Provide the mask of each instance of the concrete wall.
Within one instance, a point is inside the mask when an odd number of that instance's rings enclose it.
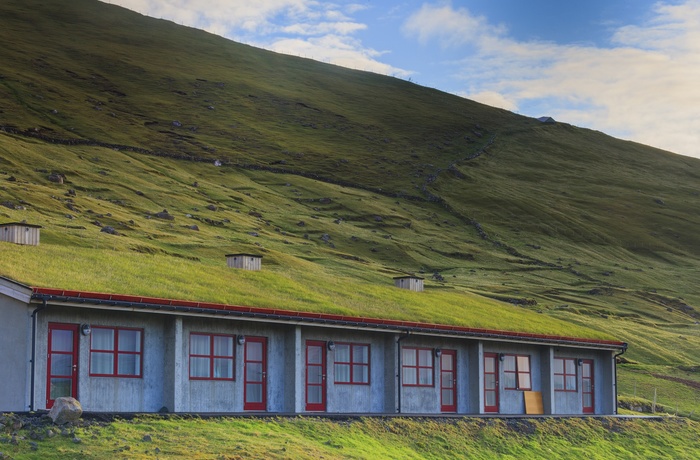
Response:
[[[0,294],[0,412],[25,411],[29,409],[29,395],[28,391],[30,378],[31,346],[31,315],[32,309],[27,304]]]
[[[37,367],[35,393],[38,409],[46,408],[47,336],[49,322],[76,324],[86,323],[95,326],[143,328],[143,374],[141,378],[91,377],[89,373],[90,337],[79,334],[78,381],[78,399],[85,411],[155,412],[164,406],[165,356],[163,348],[166,318],[161,316],[149,315],[136,313],[110,312],[51,306],[39,314],[37,345]]]
[[[399,367],[397,357],[401,346],[456,351],[457,414],[483,414],[483,353],[525,354],[530,356],[532,390],[542,392],[545,414],[582,414],[580,372],[577,392],[553,392],[552,358],[557,357],[594,360],[596,414],[612,414],[615,406],[613,352],[570,348],[411,335],[407,336],[390,332],[371,332],[309,326],[259,323],[237,319],[193,317],[178,317],[149,313],[98,310],[51,305],[38,316],[36,379],[34,396],[37,410],[46,407],[47,332],[49,322],[143,329],[143,375],[139,378],[93,377],[89,376],[90,336],[79,335],[78,397],[86,411],[139,411],[155,412],[164,407],[173,412],[243,412],[244,347],[235,343],[234,381],[189,380],[189,338],[191,332],[267,337],[267,412],[305,412],[305,341],[365,343],[370,346],[370,385],[335,384],[334,351],[326,350],[327,365],[326,394],[327,412],[430,414],[440,413],[440,360],[433,355],[433,385],[424,387],[398,386]],[[0,394],[0,411],[28,410],[29,366],[31,350],[31,312],[35,307],[0,294],[0,347],[14,351],[0,354],[0,369],[3,373],[3,390]],[[499,414],[521,414],[525,413],[523,391],[504,389],[504,365],[499,361]],[[7,369],[18,369],[16,373],[6,373]],[[7,288],[0,283],[0,291]]]
[[[484,353],[499,353],[525,355],[530,355],[531,381],[531,387],[532,391],[542,391],[542,376],[541,347],[506,343],[500,342],[484,342],[483,347]],[[524,399],[523,391],[510,389],[505,389],[504,366],[504,362],[499,362],[499,373],[498,377],[499,385],[499,414],[525,414]],[[481,409],[483,412],[483,405]]]
[[[182,371],[175,378],[182,390],[175,406],[177,412],[244,412],[244,357],[245,345],[234,344],[234,380],[189,380],[189,337],[192,332],[250,336],[267,338],[267,410],[271,412],[293,411],[293,407],[285,403],[294,393],[294,382],[289,378],[297,374],[296,353],[292,347],[296,341],[294,328],[290,330],[276,325],[269,325],[244,321],[222,320],[203,318],[184,318],[183,324],[182,340],[178,355],[182,361]]]

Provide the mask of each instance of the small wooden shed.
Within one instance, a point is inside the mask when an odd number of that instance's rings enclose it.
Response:
[[[0,225],[0,241],[8,242],[25,245],[39,245],[40,239],[40,230],[42,226],[24,223],[5,223]]]
[[[414,276],[402,276],[394,278],[395,286],[402,289],[406,289],[418,292],[422,292],[424,288],[424,279],[420,277]]]
[[[229,268],[236,268],[253,271],[257,271],[261,270],[261,266],[262,256],[260,255],[238,253],[238,254],[226,254],[227,264]]]

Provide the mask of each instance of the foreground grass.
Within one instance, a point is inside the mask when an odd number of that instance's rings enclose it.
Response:
[[[501,458],[574,458],[597,459],[624,458],[691,459],[699,456],[700,423],[680,418],[654,420],[586,419],[446,419],[366,418],[356,420],[336,421],[317,418],[268,418],[264,419],[230,418],[209,419],[147,416],[130,421],[117,421],[104,425],[94,425],[74,429],[68,436],[58,436],[35,441],[20,438],[16,445],[9,442],[10,436],[0,434],[0,451],[13,459],[124,458],[138,459],[151,458],[227,459],[260,458],[333,459],[337,458],[432,459],[466,458],[482,459]],[[30,436],[25,428],[17,433],[19,438]]]

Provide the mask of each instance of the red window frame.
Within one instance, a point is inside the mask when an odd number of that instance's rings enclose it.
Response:
[[[235,381],[235,365],[236,343],[236,336],[228,334],[202,333],[200,332],[191,332],[189,344],[188,374],[190,380],[204,380],[227,381]],[[192,376],[192,358],[201,358],[208,359],[209,363],[209,377],[202,377]],[[231,339],[232,343],[232,353],[230,356],[226,355],[216,355],[215,352],[214,342],[216,337],[223,337]],[[192,354],[192,336],[201,336],[209,338],[209,354]],[[225,359],[231,361],[231,377],[214,377],[214,367],[216,359]]]
[[[90,342],[90,370],[89,375],[92,377],[108,377],[131,378],[142,378],[143,374],[143,352],[144,328],[117,327],[99,326],[93,326]],[[119,337],[121,331],[134,331],[139,332],[139,347],[138,351],[119,350]],[[93,372],[92,366],[93,360],[93,353],[108,354],[113,355],[112,360],[112,373],[99,373]],[[125,355],[138,355],[139,363],[138,373],[134,374],[119,374],[119,357]],[[95,348],[93,342],[96,330],[109,330],[114,331],[112,345],[112,349],[105,349]]]
[[[334,383],[339,384],[362,385],[369,385],[371,380],[370,370],[371,354],[370,344],[362,343],[336,343],[334,358]],[[336,370],[338,365],[347,365],[350,369],[350,378],[348,381],[338,380],[338,373]],[[366,363],[355,361],[355,348],[367,348],[367,361]],[[340,361],[337,359],[338,353],[338,347],[342,346],[346,346],[349,347],[349,361]],[[356,375],[356,366],[366,368],[367,381],[362,381],[360,380],[362,373],[358,372],[361,375]]]
[[[578,381],[577,374],[577,360],[574,358],[565,358],[555,357],[553,362],[561,361],[562,368],[562,372],[556,372],[556,363],[554,366],[554,370],[553,374],[554,378],[554,390],[560,392],[577,392],[577,385]],[[567,372],[567,362],[572,363],[573,367],[573,374]],[[569,388],[567,384],[569,377],[574,377],[573,381],[574,383],[573,388]],[[557,377],[562,379],[562,388],[557,388],[556,383]]]
[[[516,354],[505,354],[504,357],[503,369],[505,382],[504,387],[507,390],[518,390],[527,391],[532,390],[531,359],[530,355]],[[520,384],[522,376],[527,376],[529,385],[525,386]],[[521,369],[522,365],[520,360],[524,358],[527,358],[527,370]],[[510,358],[513,358],[514,365],[514,369],[509,368]],[[509,386],[509,380],[514,377],[515,385],[516,386]],[[508,377],[512,375],[513,377]]]
[[[434,369],[435,361],[432,348],[402,347],[402,377],[401,382],[402,386],[415,387],[435,387]],[[421,351],[428,351],[430,358],[430,365],[420,365],[420,357]],[[420,383],[420,370],[429,369],[430,383]],[[415,364],[406,364],[404,353],[406,352],[411,352],[415,353]],[[415,372],[415,383],[406,383],[405,377],[407,372],[411,373]]]

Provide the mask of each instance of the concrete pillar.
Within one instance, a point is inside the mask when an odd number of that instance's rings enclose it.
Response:
[[[165,407],[172,412],[178,412],[187,411],[187,407],[185,407],[185,397],[182,379],[188,377],[186,373],[188,368],[183,363],[184,356],[183,347],[183,322],[182,317],[178,317],[168,318],[169,324],[166,325],[164,336],[164,350],[163,387],[163,402]]]
[[[541,390],[544,414],[553,414],[555,410],[554,381],[553,371],[554,349],[550,345],[542,348],[540,354]]]
[[[477,391],[471,395],[470,408],[473,413],[482,414],[484,413],[484,360],[483,343],[479,340],[475,347],[470,347],[470,361],[471,365],[470,372],[470,388],[476,389]]]
[[[400,351],[397,342],[399,334],[387,334],[384,346],[384,360],[385,364],[384,371],[384,412],[389,414],[398,413],[398,402],[399,398],[398,391],[400,391],[398,381],[398,377],[400,370],[398,367],[398,354]]]
[[[293,377],[290,381],[288,380],[284,390],[284,400],[283,407],[286,412],[301,413],[304,411],[304,351],[302,341],[302,331],[301,326],[297,326],[285,333],[285,362],[286,372],[288,376]]]

